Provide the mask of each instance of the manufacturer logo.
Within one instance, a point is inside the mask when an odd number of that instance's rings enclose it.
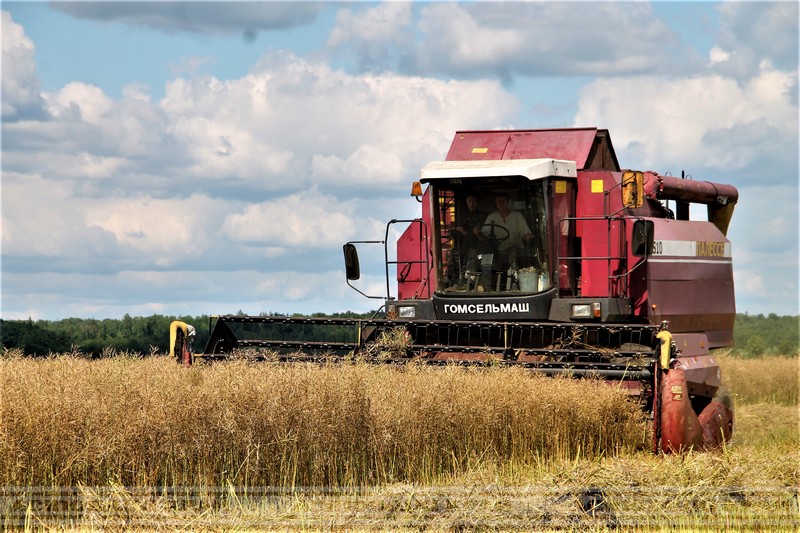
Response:
[[[484,304],[444,304],[444,313],[449,314],[486,314],[509,313],[530,313],[530,303],[486,303]]]

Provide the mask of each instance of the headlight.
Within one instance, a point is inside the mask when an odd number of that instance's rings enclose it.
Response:
[[[571,309],[571,318],[601,318],[601,302],[592,302],[594,303],[580,304],[572,304]]]
[[[571,318],[591,318],[592,314],[591,304],[573,304],[571,307]]]
[[[416,308],[412,306],[399,306],[399,318],[414,318],[416,315]]]

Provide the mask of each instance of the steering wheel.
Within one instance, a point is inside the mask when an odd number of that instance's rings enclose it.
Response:
[[[481,230],[485,227],[491,227],[490,233],[487,237],[482,230],[480,234],[487,238],[491,241],[494,241],[498,244],[502,243],[510,238],[510,234],[509,230],[505,227],[501,225],[494,223],[490,223],[475,227],[480,230]],[[501,236],[498,237],[495,233],[496,230],[501,230]]]

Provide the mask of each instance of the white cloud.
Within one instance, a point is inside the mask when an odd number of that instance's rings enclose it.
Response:
[[[447,147],[451,133],[459,128],[494,127],[509,123],[519,108],[519,101],[494,81],[448,82],[424,78],[387,75],[352,76],[321,63],[312,62],[284,53],[267,54],[244,78],[223,82],[212,78],[180,79],[168,84],[167,93],[161,104],[171,123],[171,131],[193,160],[192,175],[209,179],[222,179],[229,176],[252,181],[267,189],[302,187],[311,179],[318,184],[358,181],[378,186],[409,178],[425,161],[441,157]],[[293,177],[293,184],[286,181],[287,174]]]
[[[373,39],[357,31],[349,35],[352,49],[362,51],[362,66],[381,65],[393,60],[395,67],[408,72],[442,74],[473,78],[490,75],[507,79],[517,75],[536,75],[545,76],[561,74],[598,75],[673,71],[677,66],[676,56],[682,57],[682,68],[695,68],[701,64],[700,58],[681,44],[676,34],[654,15],[652,7],[645,3],[562,3],[539,2],[441,3],[435,2],[421,7],[417,33],[411,33],[403,50],[389,49],[384,59],[374,57],[376,52],[366,47]]]
[[[92,258],[103,271],[154,267],[171,268],[201,258],[208,263],[250,263],[279,256],[290,246],[304,246],[306,254],[361,236],[372,238],[383,233],[385,203],[371,200],[379,188],[413,180],[424,162],[444,156],[450,134],[458,127],[481,127],[509,123],[520,103],[495,82],[448,82],[395,75],[353,77],[325,65],[278,53],[268,56],[244,78],[222,82],[213,78],[178,79],[168,84],[165,98],[152,103],[146,89],[134,84],[126,86],[121,99],[113,99],[96,86],[76,81],[45,96],[53,118],[45,122],[27,121],[4,126],[4,255],[6,268],[15,269],[22,257],[55,257],[58,261],[42,268],[58,270],[82,269],[80,259]],[[312,182],[331,193],[307,191]],[[249,207],[222,198],[246,198]],[[282,190],[280,195],[265,196],[267,191]],[[222,247],[227,255],[215,253]]]
[[[41,260],[36,269],[62,271],[74,268],[107,271],[130,268],[133,263],[143,268],[166,267],[188,263],[207,252],[219,237],[216,229],[222,221],[218,212],[230,209],[230,203],[195,194],[187,198],[157,199],[142,196],[129,198],[123,197],[86,198],[76,194],[77,181],[49,181],[40,176],[3,173],[2,245],[5,260],[4,273],[8,272],[8,264],[23,258]]]
[[[140,258],[140,264],[161,267],[168,267],[189,262],[201,256],[213,245],[216,235],[213,222],[220,219],[214,213],[224,208],[221,201],[200,195],[193,195],[185,199],[156,199],[145,197],[124,198],[105,201],[94,201],[85,208],[86,228],[97,227],[113,235],[121,249]]]
[[[323,248],[337,247],[347,241],[356,237],[358,233],[368,228],[377,228],[383,225],[379,222],[354,215],[357,211],[354,200],[344,202],[312,190],[271,201],[248,205],[242,213],[232,213],[227,216],[223,224],[223,231],[226,237],[237,242],[267,246],[278,246],[294,248],[318,247]]]
[[[355,184],[365,185],[379,180],[384,181],[399,182],[409,177],[404,175],[404,167],[401,160],[397,155],[379,147],[368,145],[363,145],[345,159],[334,155],[329,156],[319,155],[313,156],[311,174],[315,181],[340,181]]]
[[[12,20],[11,16],[5,9],[0,14],[0,28],[2,28],[2,120],[6,121],[42,117],[43,113],[38,79],[36,75],[35,62],[35,45],[26,35],[23,27]]]
[[[575,119],[575,125],[601,125],[610,129],[616,150],[628,153],[623,164],[674,171],[695,168],[716,168],[722,170],[736,170],[751,167],[779,147],[783,153],[793,153],[797,139],[797,106],[791,95],[797,81],[791,73],[766,69],[744,84],[718,75],[698,76],[671,80],[655,77],[599,79],[585,86],[580,92],[579,109]]]
[[[764,58],[771,60],[777,69],[790,70],[797,68],[798,6],[796,2],[725,2],[714,7],[720,13],[720,27],[711,50],[693,48],[700,45],[669,26],[649,3],[517,2],[431,3],[418,8],[419,20],[415,27],[408,21],[406,4],[391,2],[369,9],[340,11],[328,44],[333,49],[353,54],[357,67],[373,71],[391,68],[406,72],[474,78],[492,76],[511,81],[516,76],[590,75],[595,76],[618,76],[638,74],[665,76],[696,76],[709,67],[716,73],[739,80],[755,77]],[[396,23],[391,29],[384,26],[389,14],[396,15]]]
[[[730,233],[736,236],[735,249],[745,250],[756,258],[758,254],[767,254],[787,252],[796,255],[798,251],[798,210],[797,206],[798,190],[797,176],[795,174],[794,182],[778,185],[767,185],[755,180],[748,184],[740,184],[739,189],[739,200],[731,224]],[[795,256],[795,266],[799,260]],[[755,258],[754,265],[758,265]]]
[[[86,83],[72,82],[57,93],[47,96],[50,111],[56,119],[71,115],[91,124],[97,124],[109,115],[114,105],[111,99],[107,97],[100,88]]]
[[[133,85],[125,86],[122,100],[112,100],[98,86],[74,82],[55,92],[43,93],[50,119],[43,121],[30,120],[4,124],[4,169],[26,172],[31,169],[49,179],[82,178],[108,179],[119,176],[124,171],[142,171],[150,164],[163,170],[165,157],[178,162],[181,155],[173,150],[166,131],[165,114],[150,103],[148,95],[141,86]]]
[[[744,249],[737,249],[734,243],[734,281],[738,312],[787,315],[797,315],[800,311],[798,296],[797,255],[796,251],[775,251],[771,253],[755,252]]]
[[[4,256],[21,256],[47,258],[69,255],[79,246],[98,246],[97,242],[87,238],[85,244],[80,242],[79,234],[84,228],[80,211],[71,200],[74,193],[71,184],[50,182],[37,175],[21,175],[11,172],[3,172],[2,207],[2,248]]]
[[[408,46],[413,40],[412,26],[413,20],[412,2],[386,2],[373,7],[363,8],[362,4],[358,10],[342,9],[337,12],[336,23],[328,38],[327,45],[329,50],[352,54],[361,70],[383,71],[391,69],[401,56],[408,54]]]
[[[710,64],[723,63],[730,59],[731,55],[730,53],[722,49],[717,46],[713,46],[709,52]]]
[[[450,82],[397,75],[352,76],[328,66],[280,53],[267,55],[246,77],[227,81],[206,77],[170,81],[164,99],[152,103],[146,89],[136,84],[125,86],[122,99],[114,100],[96,86],[76,81],[45,96],[52,121],[5,124],[4,167],[22,173],[33,171],[49,179],[97,180],[94,185],[80,184],[75,191],[87,195],[113,194],[165,194],[211,188],[236,192],[243,184],[251,190],[301,190],[310,185],[358,184],[379,187],[413,179],[422,163],[442,157],[453,131],[459,128],[481,128],[509,124],[521,104],[495,81]]]
[[[798,2],[725,2],[717,4],[716,8],[720,14],[720,29],[717,35],[717,47],[729,53],[729,60],[718,65],[718,72],[740,79],[747,79],[755,76],[761,69],[760,65],[764,59],[768,59],[779,69],[796,71],[798,60]]]
[[[467,6],[452,4],[438,4],[429,7],[424,10],[420,28],[427,36],[429,46],[433,45],[431,57],[446,60],[458,68],[473,66],[485,66],[494,62],[508,63],[510,56],[520,51],[525,42],[524,33],[517,24],[504,24],[496,25],[480,19],[480,12],[475,13]],[[446,50],[446,54],[442,57],[441,52]]]
[[[293,156],[289,150],[278,148],[269,144],[267,139],[259,139],[235,121],[198,116],[178,119],[171,129],[176,141],[182,144],[193,164],[185,169],[192,176],[214,179],[236,178],[256,181],[286,173]]]

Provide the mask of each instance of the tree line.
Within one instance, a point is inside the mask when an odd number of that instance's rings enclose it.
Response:
[[[41,320],[0,320],[0,340],[3,349],[18,349],[29,355],[43,355],[72,352],[97,357],[125,352],[146,355],[153,353],[166,353],[169,348],[169,325],[174,320],[180,320],[194,326],[196,330],[194,345],[195,352],[202,350],[208,340],[211,321],[209,315],[187,316],[180,317],[159,315],[144,317],[132,317],[127,314],[121,319],[87,319],[71,318],[53,321]],[[796,356],[800,350],[800,316],[790,316],[737,314],[734,329],[735,346],[732,353],[746,358],[768,354]],[[326,328],[303,330],[306,340],[346,340],[352,329],[343,327],[341,332]],[[370,318],[374,313],[360,313],[347,312],[334,314],[314,313],[314,317]],[[266,327],[274,338],[293,334],[283,325],[277,324]],[[275,313],[263,313],[263,315],[286,316]]]
[[[751,357],[768,354],[773,355],[786,355],[797,356],[800,351],[800,316],[779,316],[773,313],[766,316],[762,314],[750,315],[745,313],[736,315],[734,330],[734,348],[733,353],[746,357]]]

